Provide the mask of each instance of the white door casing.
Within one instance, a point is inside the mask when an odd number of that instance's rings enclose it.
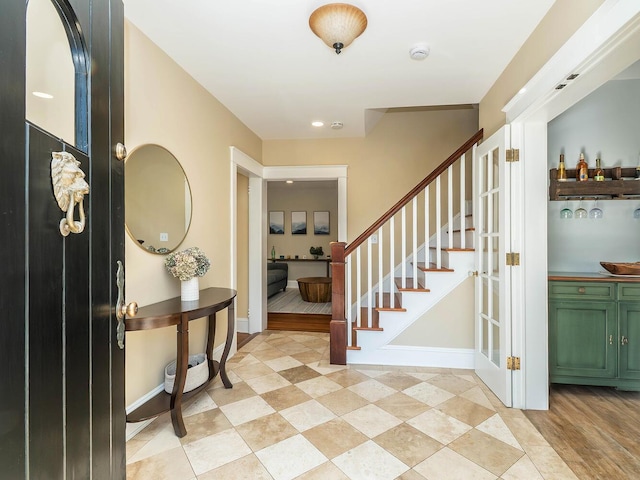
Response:
[[[474,163],[474,214],[477,275],[475,282],[475,371],[482,380],[506,406],[512,407],[512,388],[511,373],[506,366],[506,361],[511,352],[511,267],[506,266],[505,258],[510,249],[510,217],[511,213],[510,182],[510,165],[506,160],[506,150],[510,148],[510,127],[506,125],[476,148]]]

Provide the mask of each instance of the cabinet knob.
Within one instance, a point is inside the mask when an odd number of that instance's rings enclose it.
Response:
[[[578,289],[578,293],[580,294],[584,294],[586,291],[585,287],[579,287]]]
[[[623,335],[621,338],[621,344],[623,345],[627,345],[628,343],[628,338]]]
[[[612,345],[613,345],[613,335],[609,335],[609,344]]]

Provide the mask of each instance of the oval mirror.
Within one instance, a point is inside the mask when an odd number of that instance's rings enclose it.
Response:
[[[190,226],[192,202],[190,187],[184,171],[176,158],[166,149],[158,145],[149,144],[138,147],[129,154],[125,163],[125,220],[127,233],[139,247],[150,253],[166,254],[176,249],[184,239]]]

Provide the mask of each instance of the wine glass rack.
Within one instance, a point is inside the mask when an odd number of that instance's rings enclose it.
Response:
[[[605,181],[594,181],[593,176],[595,169],[589,169],[589,181],[576,181],[576,169],[566,169],[567,181],[558,181],[556,168],[550,169],[549,199],[553,201],[562,200],[581,199],[585,200],[592,199],[636,199],[640,197],[640,179],[635,179],[636,167],[615,167],[604,169]]]

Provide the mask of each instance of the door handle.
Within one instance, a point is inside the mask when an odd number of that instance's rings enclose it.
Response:
[[[118,296],[116,306],[116,316],[118,324],[117,327],[117,335],[116,335],[119,348],[124,350],[124,339],[125,327],[124,322],[125,316],[134,317],[138,310],[138,306],[136,302],[126,303],[124,299],[124,270],[122,262],[118,259],[117,263],[118,267],[116,275],[116,282],[118,289]]]
[[[628,338],[623,335],[622,334],[621,341],[621,345],[627,345],[628,343]]]

